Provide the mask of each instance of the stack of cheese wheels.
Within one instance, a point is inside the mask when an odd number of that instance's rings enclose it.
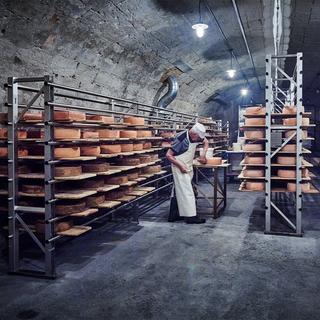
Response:
[[[141,162],[140,163],[140,158],[134,157],[127,157],[119,159],[118,160],[117,162],[121,165],[126,166],[135,166],[140,164]]]
[[[99,138],[106,139],[116,139],[120,138],[120,132],[121,131],[117,130],[102,129],[98,130],[99,134]]]
[[[159,165],[153,165],[155,166],[150,166],[142,168],[142,172],[146,174],[148,174],[157,173],[161,171],[161,166]]]
[[[243,176],[246,177],[255,178],[259,178],[264,177],[264,170],[252,169],[247,169],[247,168],[243,170]]]
[[[280,169],[279,169],[277,173],[278,177],[286,178],[290,178],[295,179],[296,177],[296,170]],[[304,178],[308,178],[309,176],[309,170],[307,169],[303,169],[302,172],[302,177]]]
[[[110,191],[105,194],[105,199],[108,200],[116,200],[120,198],[125,195],[123,190],[119,189],[111,191]]]
[[[44,192],[44,185],[34,185],[25,184],[21,185],[21,191],[28,194],[43,194]]]
[[[113,116],[109,116],[95,115],[90,115],[86,114],[86,120],[92,121],[101,122],[105,124],[114,124],[115,121]]]
[[[101,145],[101,153],[106,154],[114,154],[121,153],[121,145],[119,144],[112,144],[108,145]]]
[[[73,227],[73,223],[70,219],[70,221],[56,222],[55,225],[55,232],[61,232],[66,231],[72,228]],[[45,228],[46,224],[45,225],[44,221],[37,221],[35,225],[35,229],[37,233],[42,234],[46,233],[45,232]]]
[[[249,152],[262,151],[263,151],[263,145],[261,144],[244,144],[242,147],[243,151]]]
[[[80,157],[80,148],[78,147],[56,147],[54,150],[54,154],[55,158],[75,158]]]
[[[121,130],[120,133],[120,138],[127,138],[132,139],[137,138],[137,131],[131,130]]]
[[[246,156],[244,160],[245,165],[246,164],[257,165],[261,165],[265,163],[265,159],[264,157],[260,157]]]
[[[96,190],[103,187],[104,185],[104,179],[103,177],[99,177],[97,178],[84,180],[82,183],[83,188],[88,189],[92,189]]]
[[[22,117],[22,120],[27,121],[33,121],[31,122],[38,121],[43,121],[44,117],[43,116],[43,112],[36,112],[34,113],[29,112],[25,113]]]
[[[134,143],[133,146],[133,151],[142,151],[143,149],[143,143]]]
[[[248,139],[260,139],[265,137],[265,132],[261,130],[255,130],[251,131],[244,131],[244,137]]]
[[[301,187],[302,192],[309,192],[311,190],[311,186],[310,183],[303,183],[302,182]],[[296,192],[296,184],[291,182],[289,183],[287,183],[287,190],[290,192]]]
[[[129,143],[127,144],[123,144],[119,145],[121,146],[121,152],[132,152],[133,150],[133,143]]]
[[[148,138],[152,137],[152,131],[148,130],[141,130],[137,131],[137,137],[140,138]]]
[[[57,121],[63,121],[61,122],[68,121],[84,121],[86,120],[86,116],[85,113],[76,111],[59,110],[55,110],[57,111],[54,111],[54,120]]]
[[[246,118],[245,121],[245,125],[249,126],[264,125],[265,125],[266,121],[265,118]]]
[[[99,139],[99,132],[96,130],[83,130],[81,133],[81,139]]]
[[[143,149],[151,149],[152,147],[152,143],[150,142],[144,142],[143,145]]]
[[[152,159],[150,155],[139,155],[138,157],[139,159],[141,164],[143,164],[148,163],[152,161]]]
[[[222,161],[222,158],[220,157],[210,157],[212,158],[207,158],[207,164],[210,165],[221,165]]]
[[[288,119],[283,119],[283,125],[290,126],[294,126],[298,123],[297,122],[296,118],[286,118]],[[302,125],[306,126],[310,125],[310,119],[308,118],[302,118]]]
[[[277,163],[283,165],[296,165],[296,158],[294,157],[282,156],[278,156],[277,159]]]
[[[58,140],[63,139],[80,139],[81,135],[81,130],[76,128],[55,128],[54,131],[54,138]]]
[[[110,167],[109,163],[103,162],[99,162],[101,163],[87,163],[82,165],[82,171],[85,173],[93,173],[106,172],[108,171]]]
[[[80,148],[80,152],[81,156],[99,156],[101,152],[100,146],[84,146]]]
[[[289,130],[285,132],[285,138],[288,138],[297,133],[296,132],[295,130]],[[302,134],[301,135],[302,139],[307,139],[308,135],[308,134],[307,130],[302,130]],[[295,139],[296,139],[296,135],[292,138]]]
[[[122,185],[127,183],[128,181],[128,176],[126,175],[115,175],[117,176],[113,176],[105,177],[105,181],[104,179],[105,184],[112,185]]]
[[[294,144],[286,144],[282,149],[281,151],[286,152],[296,152],[296,145]]]
[[[245,186],[246,189],[252,191],[263,191],[265,186],[264,182],[256,182],[246,181]]]
[[[245,115],[265,115],[266,113],[266,108],[261,106],[254,106],[250,107],[247,107],[245,110]]]
[[[132,171],[127,174],[127,175],[129,181],[134,180],[139,178],[139,171],[135,170],[136,171]]]
[[[297,113],[297,109],[296,106],[284,106],[282,110],[282,113],[285,114],[295,114]],[[301,111],[304,112],[304,108],[302,105]]]
[[[144,118],[131,116],[124,116],[124,120],[123,118],[124,123],[134,125],[145,125],[145,121]]]
[[[86,206],[92,208],[92,207],[96,207],[100,204],[102,204],[105,200],[105,196],[103,195],[91,195],[93,196],[86,197]]]
[[[43,139],[44,137],[44,132],[41,128],[40,130],[38,129],[32,129],[27,131],[27,138],[36,139]]]
[[[67,201],[62,201],[55,205],[55,211],[56,215],[70,215],[75,213],[79,213],[85,211],[86,207],[86,202],[82,200],[80,201],[71,201],[73,202]]]
[[[55,177],[67,177],[78,176],[82,174],[82,167],[80,166],[56,166],[54,170],[55,174]]]

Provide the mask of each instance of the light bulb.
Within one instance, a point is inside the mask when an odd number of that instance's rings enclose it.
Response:
[[[208,27],[208,25],[207,24],[200,23],[196,24],[195,24],[191,27],[196,30],[196,35],[200,38],[202,38],[204,35],[205,31]]]
[[[226,71],[229,77],[230,78],[234,78],[235,74],[236,74],[236,70],[234,69],[230,69]]]
[[[242,96],[246,96],[248,93],[248,89],[244,88],[242,89],[241,90],[241,94]]]

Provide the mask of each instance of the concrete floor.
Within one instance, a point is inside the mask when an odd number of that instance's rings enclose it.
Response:
[[[312,197],[305,208],[306,234],[304,238],[263,235],[263,219],[262,198],[253,193],[240,193],[236,191],[237,185],[230,184],[228,195],[229,203],[223,216],[217,220],[209,219],[205,225],[187,225],[182,222],[170,224],[165,221],[167,203],[147,214],[139,225],[126,223],[100,228],[81,238],[66,244],[58,251],[60,277],[56,281],[9,276],[4,273],[0,274],[0,319],[130,319],[184,319],[216,319],[303,320],[320,319],[320,238],[319,197]],[[0,264],[1,272],[7,269],[3,260]],[[201,212],[207,211],[203,202]]]

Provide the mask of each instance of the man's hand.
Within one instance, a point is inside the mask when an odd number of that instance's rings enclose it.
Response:
[[[179,168],[182,174],[183,173],[188,173],[189,172],[188,168],[185,164],[181,164],[179,167]]]
[[[205,155],[201,155],[203,156],[199,156],[197,160],[202,164],[206,164],[207,163],[207,159],[206,159]]]

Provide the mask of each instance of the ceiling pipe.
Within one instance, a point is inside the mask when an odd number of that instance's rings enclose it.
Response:
[[[242,21],[239,10],[237,5],[236,0],[232,0],[233,5],[237,18],[238,22],[242,35],[247,51],[251,62],[254,69],[254,74],[257,80],[259,86],[262,91],[262,87],[257,74],[255,65],[253,59],[251,51],[249,47],[244,29]]]

